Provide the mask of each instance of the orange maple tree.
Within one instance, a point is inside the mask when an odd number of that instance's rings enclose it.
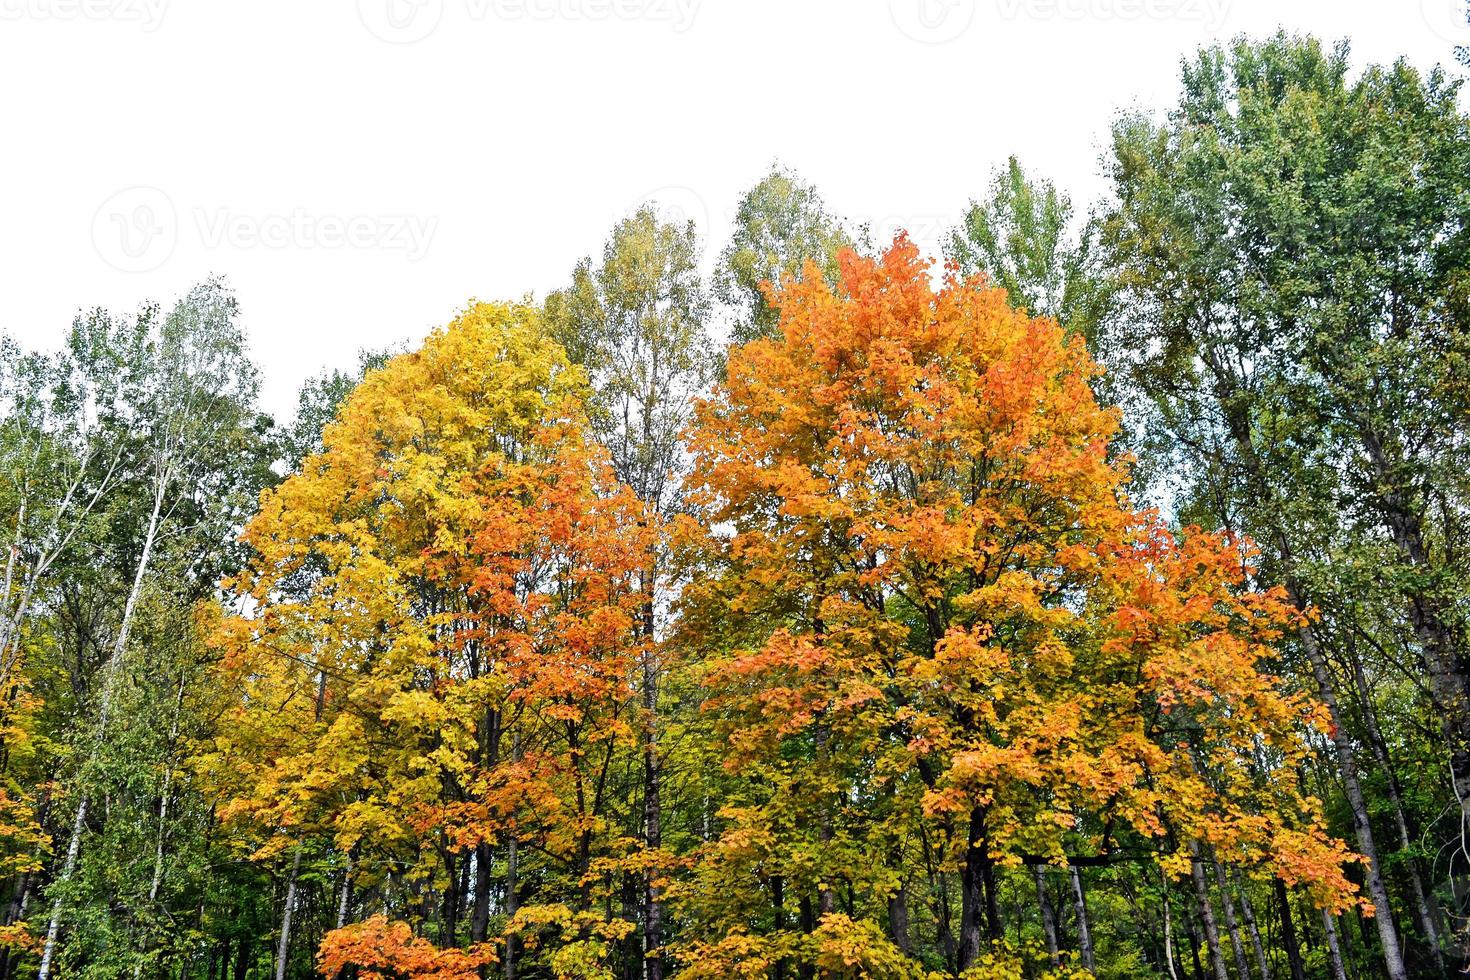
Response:
[[[422,938],[416,937],[406,923],[388,921],[384,916],[374,916],[364,921],[332,932],[323,940],[317,964],[322,975],[327,978],[342,976],[348,968],[355,968],[357,976],[363,980],[478,980],[483,969],[497,962],[493,949],[483,943],[467,949],[442,949]]]
[[[1173,876],[1188,874],[1193,848],[1306,889],[1316,903],[1337,910],[1356,901],[1343,867],[1353,856],[1326,834],[1316,802],[1299,791],[1294,771],[1323,712],[1268,669],[1294,615],[1279,593],[1251,588],[1248,544],[1191,528],[1178,537],[1127,499],[1127,461],[1109,455],[1118,412],[1098,405],[1090,383],[1100,373],[1079,337],[1008,306],[1004,292],[948,271],[939,287],[913,244],[902,236],[878,259],[843,253],[837,289],[813,273],[780,289],[780,335],[730,350],[726,381],[700,406],[689,441],[702,520],[685,528],[706,573],[686,594],[688,642],[705,650],[706,709],[726,771],[741,778],[722,811],[726,828],[704,851],[680,898],[695,921],[686,976],[712,976],[755,960],[818,963],[835,929],[855,948],[851,962],[877,964],[908,948],[906,897],[920,872],[960,883],[957,935],[941,912],[938,937],[960,971],[981,962],[984,935],[999,941],[996,874],[1011,866],[1157,861]]]

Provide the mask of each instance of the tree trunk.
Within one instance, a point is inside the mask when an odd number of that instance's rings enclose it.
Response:
[[[1238,974],[1241,980],[1249,980],[1251,975],[1242,937],[1235,913],[1231,892],[1223,864],[1217,858],[1214,862],[1217,883],[1221,894],[1222,903],[1221,907],[1230,940]]]
[[[1338,760],[1346,797],[1352,812],[1359,851],[1366,858],[1365,881],[1367,894],[1376,911],[1374,920],[1380,940],[1387,974],[1391,980],[1409,980],[1392,917],[1391,908],[1383,878],[1366,802],[1359,777],[1355,753],[1342,719],[1334,681],[1311,624],[1304,622],[1298,634],[1312,668],[1323,704],[1327,707],[1332,728],[1331,736]],[[1291,576],[1287,577],[1288,598],[1298,610],[1304,613],[1309,609]]]
[[[833,837],[831,807],[824,806],[820,810],[818,831],[822,849],[823,867],[831,867],[827,846]],[[813,724],[813,732],[816,758],[820,766],[827,762],[828,731],[826,721],[820,715]],[[836,912],[836,896],[831,882],[824,876],[818,883],[818,901],[819,915],[824,916]]]
[[[471,941],[477,943],[484,942],[487,938],[490,913],[491,889],[491,874],[493,859],[493,851],[488,841],[481,840],[476,846],[475,855],[474,910],[471,923]]]
[[[1417,579],[1403,578],[1403,591],[1430,683],[1430,689],[1448,746],[1451,772],[1463,819],[1470,819],[1470,689],[1463,639],[1453,625],[1455,615],[1444,598],[1420,583],[1433,577],[1433,569],[1420,518],[1401,491],[1383,437],[1369,424],[1360,424],[1360,439],[1372,464],[1378,485],[1375,497],[1385,525],[1399,553],[1422,575]]]
[[[1173,930],[1173,918],[1169,893],[1170,885],[1168,877],[1160,864],[1159,869],[1160,874],[1162,907],[1164,926],[1164,950],[1168,974],[1172,980],[1180,980],[1176,969]]]
[[[1199,915],[1202,925],[1210,961],[1217,980],[1230,980],[1227,966],[1220,947],[1218,930],[1208,890],[1208,885],[1198,844],[1192,841],[1190,845],[1192,875]]]
[[[1288,893],[1285,884],[1279,877],[1272,882],[1281,922],[1282,944],[1287,957],[1291,980],[1306,980],[1303,958],[1298,940]]]
[[[252,948],[250,942],[242,937],[238,943],[234,967],[234,980],[246,980],[251,963]]]
[[[652,646],[654,642],[653,581],[651,577],[645,585],[650,597],[645,605],[645,638],[650,647],[644,656],[643,705],[645,710],[646,738],[644,749],[644,809],[645,843],[651,856],[661,848],[661,764],[657,742],[657,666]],[[647,980],[663,980],[664,970],[662,955],[663,937],[661,900],[655,872],[651,869],[644,874],[644,925],[645,929],[644,958]]]
[[[1334,683],[1311,621],[1303,621],[1298,633],[1318,687],[1319,694],[1330,715],[1331,733],[1348,801],[1353,814],[1358,850],[1367,860],[1367,894],[1377,910],[1375,921],[1389,980],[1408,980],[1399,940],[1392,921],[1391,909],[1381,875],[1380,864],[1357,769],[1353,748],[1343,723]],[[1293,546],[1279,519],[1278,493],[1253,443],[1251,422],[1233,396],[1237,384],[1232,373],[1213,357],[1206,360],[1215,377],[1217,401],[1226,417],[1231,436],[1269,515],[1268,532],[1277,551],[1289,600],[1300,613],[1310,611],[1306,596],[1297,578]]]
[[[1256,916],[1246,886],[1246,879],[1237,866],[1233,868],[1236,885],[1236,893],[1240,904],[1240,908],[1250,937],[1261,980],[1271,980],[1271,971],[1260,933]]]
[[[1410,857],[1403,863],[1410,882],[1416,917],[1440,973],[1446,971],[1436,912],[1428,897],[1420,863],[1414,856],[1413,841],[1402,800],[1402,789],[1379,724],[1370,689],[1364,676],[1360,659],[1353,653],[1348,657],[1362,707],[1364,725],[1370,746],[1385,780],[1385,785],[1393,810],[1400,847]]]
[[[804,893],[799,900],[798,904],[800,927],[805,934],[811,935],[816,927],[816,916],[810,896]],[[814,964],[808,957],[799,961],[798,976],[804,980],[814,980],[816,973]]]
[[[1056,969],[1060,966],[1059,945],[1055,913],[1046,888],[1045,872],[1042,865],[1038,864],[1032,867],[1036,886],[1041,920],[1051,966]]]
[[[1206,980],[1204,968],[1200,956],[1200,949],[1202,941],[1193,917],[1186,914],[1185,919],[1190,941],[1190,947],[1195,980]]]
[[[336,919],[336,928],[341,929],[345,927],[348,915],[351,892],[351,878],[353,866],[353,852],[350,848],[346,853],[339,895]]]
[[[1325,941],[1328,953],[1329,966],[1333,980],[1348,980],[1342,955],[1337,928],[1332,916],[1324,909],[1321,914],[1324,929]]]
[[[1084,889],[1079,869],[1076,865],[1069,865],[1070,876],[1077,919],[1078,943],[1084,969],[1091,974],[1096,974],[1096,964]]]
[[[773,912],[773,922],[776,932],[784,932],[787,927],[787,921],[785,905],[785,885],[783,876],[778,874],[771,877],[771,888]],[[777,960],[773,967],[774,980],[785,980],[787,963],[784,957]]]
[[[301,846],[298,845],[294,855],[284,900],[275,967],[275,980],[284,980],[287,963],[291,927],[294,908],[301,855]]]
[[[902,876],[898,889],[888,898],[888,930],[890,939],[897,948],[906,953],[910,951],[908,902],[907,897],[907,878]],[[895,860],[895,868],[900,865]]]
[[[507,862],[505,907],[508,920],[513,920],[517,910],[517,848],[518,844],[515,835],[511,832],[507,846]],[[504,980],[515,980],[516,972],[516,939],[513,932],[507,932],[505,943],[504,968]]]
[[[984,812],[976,808],[971,814],[968,825],[965,858],[961,873],[961,915],[958,957],[959,972],[963,972],[978,960],[981,947],[981,917],[985,900],[983,884],[982,852],[984,848],[983,829]]]
[[[150,904],[156,901],[160,889],[163,872],[168,814],[174,770],[172,752],[178,736],[184,693],[185,678],[181,667],[174,712],[168,741],[169,753],[161,795],[159,821],[156,843],[154,868],[148,897]]]
[[[1004,937],[998,902],[998,885],[994,861],[987,852],[983,855],[982,874],[982,881],[984,889],[987,937],[992,944],[1000,942]]]
[[[105,666],[96,732],[88,761],[95,757],[102,744],[110,717],[117,674],[124,656],[132,621],[149,566],[160,522],[164,497],[168,485],[165,477],[161,474],[154,490],[154,499],[133,581],[122,614],[117,635]],[[85,787],[79,796],[65,861],[55,883],[61,884],[69,881],[77,866],[89,803]],[[37,980],[49,980],[53,964],[63,906],[59,894],[52,904]]]

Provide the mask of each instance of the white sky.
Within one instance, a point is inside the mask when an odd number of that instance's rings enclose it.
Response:
[[[356,350],[419,338],[472,298],[515,298],[561,285],[578,256],[597,252],[612,224],[653,193],[698,221],[717,253],[738,195],[778,159],[817,185],[834,211],[887,230],[902,224],[931,247],[1009,153],[1066,188],[1083,207],[1101,191],[1098,161],[1110,120],[1123,107],[1166,107],[1176,94],[1178,60],[1203,42],[1284,28],[1351,40],[1356,64],[1407,56],[1420,67],[1450,62],[1453,43],[1470,43],[1462,0],[515,0],[0,0],[0,329],[33,346],[55,346],[78,307],[132,308],[148,297],[167,302],[210,273],[223,274],[239,295],[271,411],[289,414],[298,382],[326,365],[353,364]]]

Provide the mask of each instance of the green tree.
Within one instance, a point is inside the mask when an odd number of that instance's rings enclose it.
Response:
[[[282,426],[279,436],[282,460],[288,472],[296,471],[304,459],[323,450],[323,432],[336,418],[339,410],[347,398],[368,373],[383,368],[390,355],[389,350],[363,350],[358,351],[356,367],[348,370],[337,368],[326,369],[306,379],[299,388],[296,413],[290,421]]]
[[[69,342],[70,376],[88,379],[88,397],[72,399],[77,411],[95,417],[108,442],[120,448],[120,459],[85,535],[72,540],[75,557],[60,581],[50,629],[58,650],[76,652],[64,679],[70,705],[54,736],[70,745],[56,808],[60,839],[38,977],[50,976],[62,945],[64,923],[72,925],[69,958],[107,975],[122,961],[138,969],[155,941],[143,924],[156,916],[178,832],[177,768],[188,683],[202,673],[189,619],[195,602],[212,593],[220,576],[240,557],[232,538],[269,473],[269,422],[255,410],[256,376],[237,322],[237,304],[223,284],[213,280],[196,287],[166,314],[147,306],[136,318],[97,314],[77,319]],[[126,913],[119,918],[113,903],[127,895]]]
[[[1345,636],[1364,634],[1364,624],[1331,618],[1358,605],[1345,588],[1365,560],[1380,566],[1374,587],[1396,591],[1398,603],[1376,607],[1392,619],[1366,634],[1400,633],[1417,660],[1388,665],[1423,677],[1446,744],[1455,792],[1443,794],[1458,810],[1470,796],[1470,697],[1463,617],[1466,579],[1462,553],[1466,418],[1455,395],[1466,335],[1459,303],[1469,215],[1470,131],[1456,101],[1458,88],[1437,71],[1423,77],[1403,61],[1350,77],[1347,46],[1325,51],[1316,40],[1281,36],[1204,51],[1184,68],[1182,100],[1162,124],[1134,114],[1115,127],[1110,171],[1115,191],[1103,225],[1103,249],[1123,292],[1103,345],[1105,360],[1139,395],[1138,409],[1151,413],[1155,448],[1172,459],[1179,510],[1248,532],[1267,548],[1263,572],[1286,587],[1298,607],[1324,617],[1299,633],[1307,674],[1334,714],[1334,751],[1359,849],[1369,858],[1366,876],[1383,963],[1392,978],[1408,975],[1385,878],[1385,852],[1363,781],[1364,732],[1353,730],[1343,671]],[[1429,953],[1439,957],[1436,917],[1412,868],[1415,919]]]
[[[1048,180],[1029,178],[1014,156],[993,176],[988,196],[982,201],[972,201],[960,227],[952,232],[946,246],[946,258],[957,263],[965,276],[983,272],[993,284],[1005,288],[1012,304],[1034,315],[1053,318],[1091,343],[1108,306],[1108,284],[1097,266],[1094,225],[1088,222],[1078,231],[1071,200]]]
[[[698,267],[698,230],[691,221],[682,227],[661,222],[652,208],[646,206],[614,228],[597,267],[587,258],[574,268],[571,286],[546,298],[546,313],[553,335],[587,372],[592,386],[590,412],[592,429],[611,457],[614,473],[641,501],[654,526],[683,509],[683,480],[688,468],[681,435],[692,417],[693,403],[709,382],[714,359],[707,326],[710,309],[708,290]],[[667,550],[657,542],[649,548],[640,586],[643,599],[641,633],[647,643],[640,670],[644,754],[638,829],[654,867],[660,862],[663,849],[663,763],[658,730],[660,682],[667,653],[659,644],[661,612],[668,604]],[[648,980],[661,980],[663,973],[663,902],[653,869],[641,882],[642,957]]]
[[[804,182],[793,171],[777,166],[743,195],[736,209],[734,233],[719,256],[713,280],[715,294],[722,303],[736,311],[730,340],[738,344],[776,333],[780,312],[771,305],[767,288],[779,288],[785,276],[801,279],[809,261],[831,286],[838,280],[837,252],[854,244],[841,222],[831,214],[814,186]]]

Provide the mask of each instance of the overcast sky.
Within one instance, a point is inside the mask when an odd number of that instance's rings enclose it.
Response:
[[[78,307],[132,308],[147,298],[168,301],[211,272],[225,276],[239,296],[272,411],[289,412],[298,382],[323,366],[353,363],[355,350],[419,338],[471,299],[515,298],[559,286],[578,257],[598,251],[611,225],[650,196],[698,221],[714,258],[738,196],[777,159],[817,185],[833,210],[886,232],[902,225],[931,248],[1008,154],[1063,186],[1083,207],[1101,191],[1098,160],[1110,120],[1125,107],[1165,108],[1176,93],[1179,58],[1205,42],[1284,28],[1351,40],[1356,64],[1407,56],[1420,67],[1451,62],[1455,43],[1470,44],[1464,0],[633,0],[0,0],[0,329],[33,346],[55,346]]]

